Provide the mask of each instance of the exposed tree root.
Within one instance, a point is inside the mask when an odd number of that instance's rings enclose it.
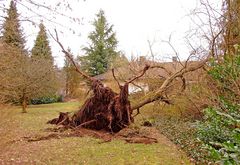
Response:
[[[87,99],[83,106],[82,106],[78,112],[71,116],[67,113],[60,112],[59,117],[48,121],[49,124],[63,125],[75,128],[83,127],[98,130],[104,130],[112,132],[117,132],[123,128],[127,126],[133,121],[131,116],[132,112],[130,110],[130,103],[125,96],[122,97],[113,92],[110,88],[103,86],[101,82],[96,80],[94,81],[92,86],[94,94],[91,98]],[[123,87],[122,93],[126,92],[127,87]],[[128,95],[128,93],[125,94]]]
[[[85,101],[85,102],[78,112],[71,116],[67,113],[60,112],[59,117],[48,121],[49,124],[63,125],[67,127],[78,128],[82,127],[97,130],[104,130],[110,132],[115,133],[126,127],[130,125],[131,122],[135,122],[132,116],[132,112],[130,102],[128,99],[128,88],[129,84],[138,78],[144,75],[144,73],[148,70],[149,66],[147,64],[141,74],[133,78],[127,82],[122,86],[118,83],[120,89],[120,93],[118,94],[108,87],[104,87],[101,81],[90,78],[92,84],[91,88],[93,92],[93,96]],[[114,79],[115,78],[114,71],[113,72]]]

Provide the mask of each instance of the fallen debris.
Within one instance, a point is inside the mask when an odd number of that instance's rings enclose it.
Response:
[[[33,142],[45,140],[55,139],[59,139],[67,137],[81,137],[88,136],[103,140],[100,143],[110,142],[115,139],[127,141],[125,142],[129,143],[138,143],[151,144],[156,143],[158,142],[156,134],[152,134],[152,132],[157,132],[152,130],[155,129],[151,127],[151,130],[145,131],[140,131],[128,128],[123,129],[117,133],[116,134],[112,134],[106,131],[100,131],[83,128],[77,129],[78,130],[73,130],[62,132],[63,127],[59,127],[59,133],[56,128],[53,128],[53,130],[51,130],[55,133],[51,133],[47,135],[39,135],[28,137],[24,137],[23,139],[29,142]],[[51,131],[50,129],[47,129],[47,131]],[[150,128],[146,128],[149,129],[150,129]]]

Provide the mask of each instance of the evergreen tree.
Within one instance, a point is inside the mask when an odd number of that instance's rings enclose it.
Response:
[[[3,42],[9,45],[17,48],[23,51],[24,51],[24,47],[25,41],[21,28],[20,29],[19,15],[17,11],[16,3],[13,1],[11,1],[10,6],[10,7],[7,11],[7,16],[3,25],[3,36],[2,38]]]
[[[45,27],[43,23],[40,23],[39,28],[40,30],[35,41],[34,47],[32,49],[32,58],[43,58],[49,60],[53,63],[53,59],[51,49],[49,45],[49,43]]]
[[[84,48],[85,51],[87,56],[81,58],[81,63],[83,68],[92,76],[101,74],[105,72],[111,65],[114,60],[118,54],[116,50],[118,41],[117,41],[115,32],[113,32],[113,25],[109,25],[107,21],[103,10],[100,10],[98,14],[96,16],[98,18],[94,20],[93,25],[96,29],[94,31],[90,33],[88,37],[90,41],[91,42],[89,46]]]

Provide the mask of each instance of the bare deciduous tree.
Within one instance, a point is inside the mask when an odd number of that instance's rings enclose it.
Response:
[[[51,94],[56,92],[57,88],[57,84],[56,77],[54,72],[51,68],[51,63],[44,59],[32,59],[19,51],[15,48],[5,45],[0,49],[0,78],[1,76],[0,85],[0,96],[1,102],[9,103],[14,102],[20,103],[22,106],[22,112],[26,112],[26,108],[29,100],[33,98],[39,97],[47,94]]]

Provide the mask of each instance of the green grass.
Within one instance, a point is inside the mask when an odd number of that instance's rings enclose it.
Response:
[[[112,142],[104,143],[98,143],[102,140],[89,137],[71,137],[58,139],[54,139],[32,142],[28,142],[22,137],[48,134],[48,132],[44,131],[46,128],[55,127],[46,124],[47,121],[55,117],[57,117],[59,112],[71,112],[78,109],[80,103],[72,102],[70,103],[60,103],[41,105],[29,106],[27,114],[21,114],[21,107],[11,107],[7,109],[1,109],[0,124],[0,164],[72,164],[109,165],[107,164],[115,165],[129,164],[139,165],[143,164],[150,165],[160,164],[165,165],[190,164],[188,158],[174,145],[164,137],[160,139],[159,143],[150,145],[140,144],[129,144],[119,140],[113,140]]]

